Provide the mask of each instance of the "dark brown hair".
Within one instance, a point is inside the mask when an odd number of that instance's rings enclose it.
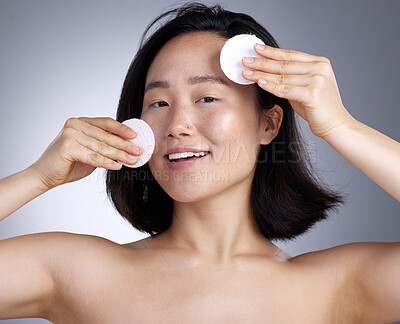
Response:
[[[283,120],[277,136],[270,144],[261,146],[251,190],[251,201],[252,211],[262,233],[268,239],[288,240],[303,234],[317,222],[327,218],[327,212],[338,207],[344,200],[344,195],[335,192],[323,186],[311,172],[311,165],[296,123],[295,114],[288,100],[277,97],[254,85],[257,89],[258,106],[261,114],[277,104],[283,109]],[[149,24],[141,38],[139,49],[130,66],[123,86],[116,117],[119,122],[132,118],[140,118],[141,114],[146,76],[150,65],[157,53],[166,42],[179,35],[199,31],[209,31],[227,39],[239,34],[254,34],[270,46],[279,47],[272,35],[249,15],[224,10],[220,5],[209,7],[203,4],[193,2],[165,12]],[[138,230],[155,236],[170,227],[173,215],[173,201],[155,180],[147,163],[144,166],[134,169],[123,166],[120,170],[107,170],[106,185],[107,194],[120,214]],[[150,36],[146,38],[149,31],[157,23],[161,25]],[[167,18],[171,18],[164,23],[160,21]]]

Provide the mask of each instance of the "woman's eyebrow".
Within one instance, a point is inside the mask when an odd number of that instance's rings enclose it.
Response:
[[[188,79],[188,83],[193,85],[196,84],[203,83],[207,83],[220,84],[228,86],[228,83],[222,78],[216,75],[212,74],[204,74],[206,75],[201,75],[192,77]]]
[[[206,74],[204,75],[199,75],[191,77],[187,80],[187,83],[193,85],[204,83],[218,84],[222,84],[223,85],[228,86],[228,82],[222,78],[216,75],[212,74]],[[168,82],[163,80],[157,80],[148,84],[145,88],[144,94],[153,89],[160,88],[169,88],[170,86]]]

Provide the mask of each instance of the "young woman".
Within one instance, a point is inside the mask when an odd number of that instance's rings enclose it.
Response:
[[[69,118],[60,133],[36,162],[26,169],[0,181],[0,221],[37,196],[57,186],[83,178],[99,167],[107,169],[107,191],[118,211],[138,229],[151,235],[146,239],[122,245],[96,236],[57,232],[34,234],[5,239],[0,242],[0,318],[43,317],[55,323],[377,323],[400,320],[399,243],[354,243],[292,257],[271,243],[271,239],[288,239],[300,235],[342,202],[344,197],[318,184],[310,172],[294,118],[295,112],[307,121],[312,132],[325,141],[396,199],[400,201],[400,144],[353,118],[342,103],[332,68],[327,58],[279,48],[271,35],[249,16],[198,4],[189,4],[161,15],[146,30],[140,48],[129,69],[122,92],[116,120],[109,118]],[[253,33],[267,45],[255,48],[262,58],[243,58],[243,78],[257,82],[246,87],[229,81],[219,67],[219,52],[227,39],[241,33]],[[115,160],[135,164],[140,151],[126,139],[135,138],[121,122],[130,118],[142,118],[152,127],[156,140],[156,148],[150,162],[137,170],[114,164]],[[170,155],[177,152],[205,152],[205,157],[175,162]],[[155,23],[169,15],[175,15],[145,40],[146,33]]]

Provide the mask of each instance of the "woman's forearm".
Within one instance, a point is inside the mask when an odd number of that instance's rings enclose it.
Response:
[[[323,137],[335,150],[349,161],[377,184],[383,189],[400,202],[400,143],[353,118],[352,122],[340,128],[335,132]]]
[[[1,221],[13,213],[28,202],[40,195],[49,190],[49,189],[44,186],[40,179],[35,173],[32,167],[29,167],[24,170],[0,180],[0,221]]]

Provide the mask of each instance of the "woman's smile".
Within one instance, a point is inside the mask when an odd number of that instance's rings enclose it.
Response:
[[[194,155],[191,151],[187,153],[183,153],[183,155],[188,155],[185,157],[181,157],[173,159],[171,159],[167,157],[166,160],[168,167],[172,170],[183,170],[196,165],[203,162],[207,157],[209,157],[210,152],[204,152],[204,154],[200,154],[199,156]]]

